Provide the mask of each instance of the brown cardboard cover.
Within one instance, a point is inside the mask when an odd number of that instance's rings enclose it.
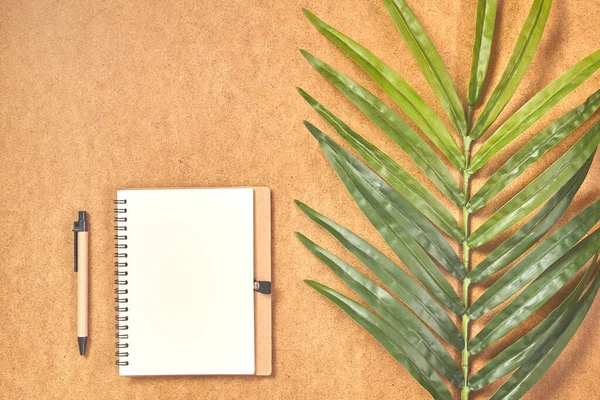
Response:
[[[255,250],[254,277],[256,281],[272,281],[271,263],[271,193],[268,187],[255,187],[254,192],[254,235],[255,241],[254,246]],[[262,376],[272,375],[272,302],[273,294],[266,294],[254,292],[255,310],[255,374]]]
[[[300,11],[304,6],[364,45],[399,72],[440,116],[444,113],[380,1],[333,0],[151,1],[93,0],[87,1],[7,0],[0,3],[0,253],[0,392],[5,398],[116,399],[152,398],[253,399],[260,398],[379,399],[424,399],[428,395],[366,332],[301,281],[310,277],[347,294],[351,293],[294,238],[293,231],[300,231],[365,272],[362,266],[296,208],[292,200],[300,199],[391,254],[352,201],[301,122],[307,118],[338,139],[295,92],[301,86],[367,138],[390,154],[441,198],[415,165],[304,61],[297,48],[305,48],[355,79],[391,104],[369,77],[309,25]],[[274,365],[272,377],[149,377],[134,380],[119,378],[114,361],[112,235],[112,199],[118,187],[155,187],[246,186],[267,185],[273,192],[273,258],[276,301],[273,311]],[[500,116],[499,123],[555,77],[598,48],[599,5],[597,1],[555,1],[541,45],[515,97]],[[600,304],[597,300],[575,338],[526,399],[591,399],[600,397]],[[441,54],[462,99],[467,91],[477,0],[407,0]],[[80,209],[90,212],[90,337],[88,357],[78,356],[76,337],[76,278],[73,271],[72,223]],[[497,85],[532,1],[499,1],[499,16],[487,88]],[[515,150],[547,124],[581,102],[600,87],[600,76],[595,74],[474,176],[473,191]],[[597,116],[551,151],[474,218],[474,228],[574,143]],[[588,178],[560,225],[599,197],[600,159],[598,155]],[[563,292],[519,329],[475,360],[475,369],[544,317],[564,296]],[[498,241],[473,252],[474,263],[480,261]],[[471,397],[480,400],[489,397],[498,384]],[[472,329],[474,335],[489,318],[485,318]],[[476,299],[488,283],[474,288]]]

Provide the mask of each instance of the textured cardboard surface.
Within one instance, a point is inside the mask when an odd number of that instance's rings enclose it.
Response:
[[[0,3],[0,198],[2,239],[0,243],[0,393],[7,398],[216,398],[427,399],[426,392],[358,326],[305,285],[301,279],[312,278],[346,292],[338,280],[294,239],[293,230],[298,230],[355,264],[336,242],[301,215],[291,200],[298,198],[385,249],[380,238],[361,215],[301,122],[304,118],[326,127],[296,93],[295,86],[302,86],[355,128],[398,160],[419,178],[425,179],[412,162],[312,70],[297,51],[301,46],[352,76],[379,95],[374,83],[306,22],[300,8],[306,7],[366,46],[396,69],[438,111],[442,111],[380,2],[351,0],[152,2],[98,1],[70,2],[6,0]],[[120,378],[114,364],[112,199],[117,188],[128,187],[270,186],[273,196],[274,360],[272,377],[240,377]],[[520,89],[501,117],[500,121],[568,67],[598,48],[598,1],[555,2],[542,43]],[[600,362],[600,302],[596,302],[580,331],[549,372],[528,395],[528,399],[575,399],[600,397],[600,381],[596,378]],[[409,1],[436,45],[463,99],[467,88],[475,19],[476,0]],[[72,264],[72,222],[81,208],[90,214],[90,337],[88,357],[79,357],[75,337],[76,281]],[[531,2],[500,1],[498,28],[491,67],[491,88],[498,82]],[[475,227],[583,134],[582,128],[561,143],[475,217]],[[509,151],[520,147],[535,132],[598,89],[600,77],[595,75],[511,145]],[[587,180],[561,224],[598,197],[599,155]],[[474,177],[474,190],[508,157],[504,152]],[[521,333],[517,331],[476,359],[475,368]],[[547,306],[526,322],[530,328],[551,310]],[[475,263],[493,248],[492,244],[474,253]],[[493,388],[473,397],[481,400],[493,393]]]

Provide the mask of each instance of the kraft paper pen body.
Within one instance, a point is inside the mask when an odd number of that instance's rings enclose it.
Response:
[[[89,241],[88,238],[88,228],[87,213],[84,211],[80,211],[78,221],[74,222],[74,229],[73,227],[75,246],[74,248],[75,252],[75,271],[77,274],[77,338],[80,355],[85,355],[87,350],[88,332],[88,305],[88,288],[89,269],[88,252]]]

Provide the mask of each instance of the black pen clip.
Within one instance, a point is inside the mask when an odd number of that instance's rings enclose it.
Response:
[[[73,225],[74,239],[74,271],[78,273],[78,232],[87,232],[88,230],[87,215],[85,211],[79,211],[78,217],[78,221],[75,221]]]

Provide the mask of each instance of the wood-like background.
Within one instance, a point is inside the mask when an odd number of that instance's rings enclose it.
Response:
[[[0,7],[0,398],[66,398],[337,399],[427,399],[427,393],[363,330],[301,281],[309,277],[346,292],[340,282],[293,237],[297,229],[356,265],[333,239],[303,216],[292,202],[298,198],[385,249],[382,241],[353,202],[301,122],[307,118],[337,137],[304,102],[294,89],[300,85],[365,136],[387,151],[424,182],[424,176],[406,156],[308,65],[297,50],[304,47],[381,95],[371,80],[311,27],[300,11],[304,6],[370,49],[399,72],[440,115],[443,111],[379,0],[195,1],[1,1]],[[175,377],[119,378],[114,361],[112,200],[118,188],[222,186],[268,186],[273,190],[274,370],[273,377]],[[555,1],[542,43],[521,86],[501,117],[500,122],[559,74],[599,47],[600,1]],[[600,397],[600,304],[598,300],[577,335],[558,361],[528,395],[528,399],[591,399]],[[476,0],[409,1],[440,53],[463,99],[467,89],[474,32]],[[72,266],[72,223],[79,208],[89,211],[91,228],[91,312],[89,356],[79,357],[75,337],[76,278]],[[488,88],[495,86],[506,64],[531,1],[501,1]],[[474,177],[474,189],[517,148],[554,119],[582,101],[600,86],[600,76],[593,76]],[[591,121],[560,144],[477,215],[475,227],[581,136]],[[600,155],[561,224],[599,197]],[[522,332],[516,332],[477,358],[475,368]],[[541,320],[552,308],[545,307],[528,321],[528,328]],[[473,254],[475,263],[493,248],[492,244]],[[492,388],[473,398],[482,399],[492,394]],[[165,274],[166,286],[178,280]]]

